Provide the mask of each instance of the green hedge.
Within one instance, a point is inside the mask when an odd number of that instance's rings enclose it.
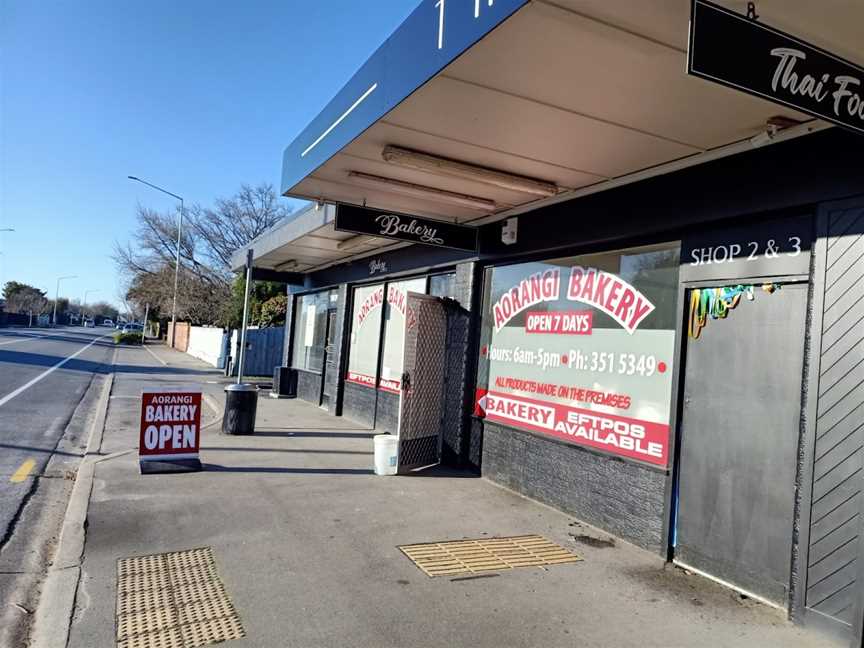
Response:
[[[141,332],[134,333],[130,333],[114,332],[113,337],[115,344],[141,344]]]

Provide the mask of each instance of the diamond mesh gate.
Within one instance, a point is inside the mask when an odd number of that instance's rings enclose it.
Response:
[[[442,300],[435,297],[409,292],[407,301],[400,411],[398,461],[398,472],[405,472],[413,468],[435,464],[440,461],[441,445],[441,428],[444,411],[444,391],[445,375],[447,314]]]

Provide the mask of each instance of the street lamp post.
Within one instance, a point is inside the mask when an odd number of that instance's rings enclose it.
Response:
[[[184,200],[183,198],[160,187],[134,176],[129,175],[128,179],[139,182],[159,191],[175,198],[180,201],[180,209],[177,238],[175,267],[175,271],[171,321],[172,323],[172,332],[170,344],[173,347],[176,335],[176,308],[178,284],[180,260],[180,254],[181,238],[184,210]]]
[[[81,309],[81,324],[83,327],[84,323],[85,311],[87,300],[87,296],[91,293],[100,291],[97,289],[91,289],[85,291]],[[95,326],[95,320],[94,323]]]
[[[64,276],[58,277],[56,287],[52,319],[52,326],[56,327],[57,323],[56,317],[57,313],[57,305],[59,298],[59,289],[61,280],[65,279],[69,279],[76,278],[73,274],[68,276]]]

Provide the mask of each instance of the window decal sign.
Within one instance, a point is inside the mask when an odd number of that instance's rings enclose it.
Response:
[[[687,73],[802,111],[864,135],[864,69],[831,53],[762,23],[705,0],[694,0],[691,14]]]
[[[383,302],[384,292],[384,288],[382,286],[370,294],[361,304],[357,312],[357,319],[356,324],[358,328],[362,326],[368,317],[373,311],[381,306]]]
[[[568,298],[593,306],[611,317],[623,327],[631,335],[638,326],[656,307],[635,288],[615,275],[599,270],[577,266],[572,268],[568,288]]]
[[[526,397],[490,391],[485,397],[485,402],[480,406],[487,412],[485,417],[515,423],[521,427],[567,440],[573,440],[587,446],[601,449],[632,458],[660,465],[666,465],[668,448],[668,425],[661,424],[531,399]]]
[[[559,298],[560,288],[560,270],[556,268],[533,274],[522,280],[519,284],[503,294],[493,306],[495,321],[495,332],[499,331],[516,315],[526,308],[533,306],[545,301],[555,301]]]
[[[571,268],[567,291],[567,299],[592,306],[605,313],[622,326],[631,335],[643,321],[656,307],[636,288],[617,276],[598,269],[575,266]],[[559,300],[561,281],[560,270],[556,268],[532,274],[503,294],[493,306],[495,333],[499,332],[515,316],[525,309],[544,302]]]
[[[345,379],[349,382],[395,394],[400,394],[401,384],[403,340],[405,324],[411,325],[411,313],[407,311],[407,295],[408,291],[425,292],[426,278],[420,278],[394,282],[387,285],[386,293],[383,285],[358,288],[354,298],[361,300],[355,304],[349,364]],[[378,379],[378,343],[382,314],[385,318],[384,348]]]
[[[680,320],[678,292],[681,257],[678,242],[553,260],[495,267],[488,271],[479,358],[475,414],[491,422],[663,468],[668,466],[676,328]]]

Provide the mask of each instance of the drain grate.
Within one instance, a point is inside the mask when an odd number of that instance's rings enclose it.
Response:
[[[576,562],[582,560],[579,556],[539,535],[519,536],[470,540],[450,541],[399,546],[398,548],[423,571],[430,577],[505,570],[521,567],[544,566]]]
[[[116,638],[118,648],[191,648],[243,637],[246,633],[218,575],[211,549],[207,547],[183,551],[120,559],[117,564]]]

